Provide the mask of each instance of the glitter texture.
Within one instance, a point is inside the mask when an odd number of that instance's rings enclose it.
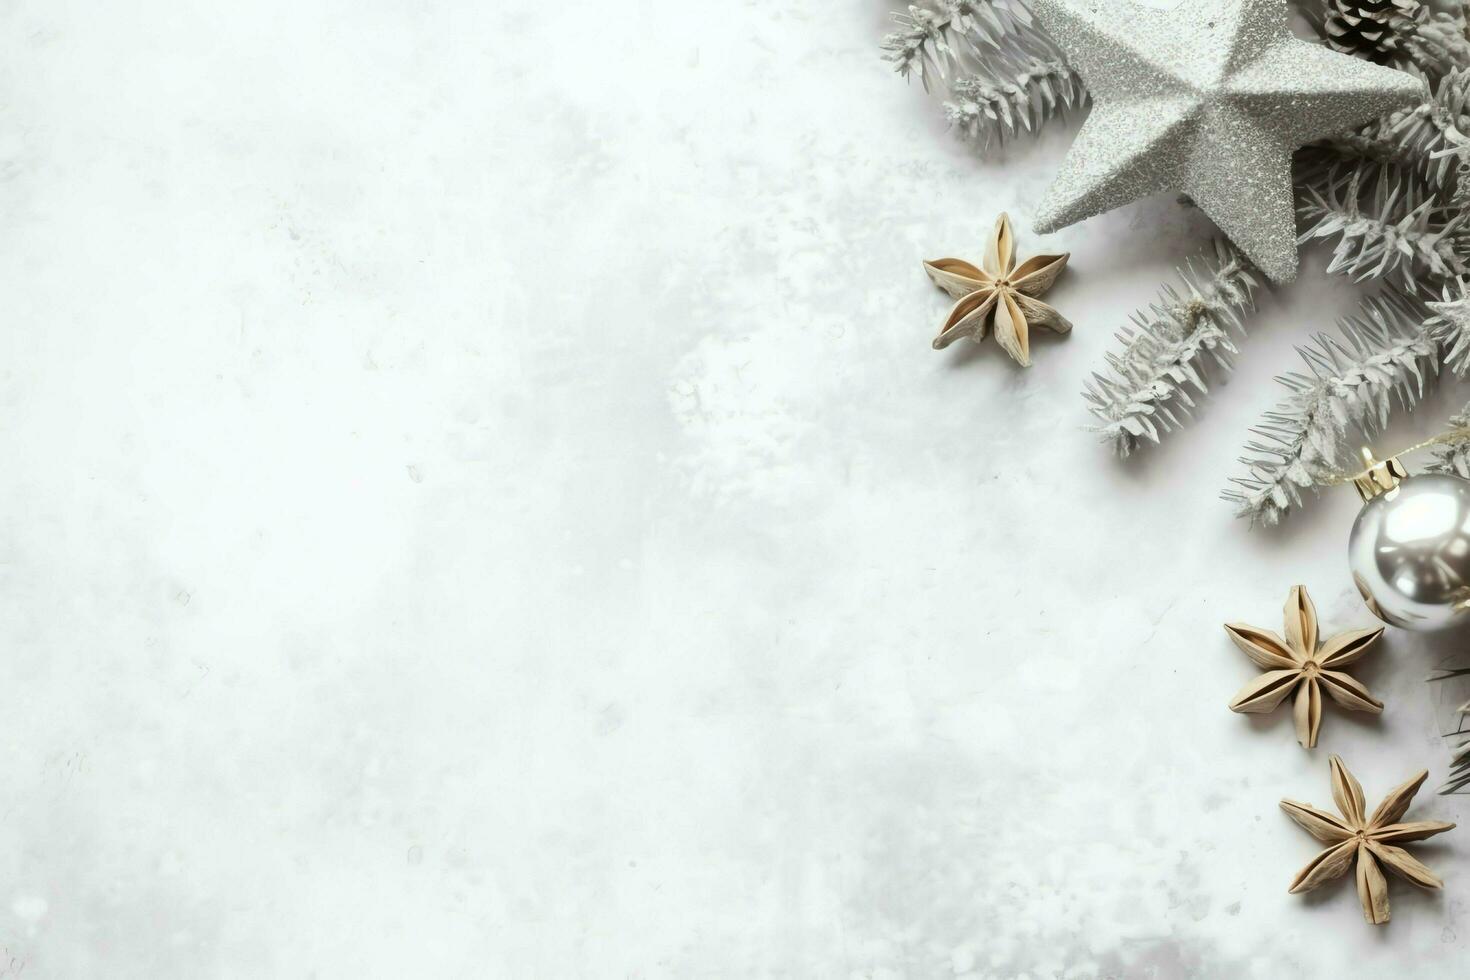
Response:
[[[1038,212],[1035,231],[1049,232],[1157,192],[1184,191],[1269,278],[1281,283],[1295,278],[1297,263],[1291,160],[1293,151],[1303,144],[1346,131],[1423,97],[1423,82],[1406,73],[1375,65],[1293,37],[1287,27],[1287,0],[1185,0],[1167,11],[1124,0],[1035,0],[1036,14],[1088,85],[1095,104]]]

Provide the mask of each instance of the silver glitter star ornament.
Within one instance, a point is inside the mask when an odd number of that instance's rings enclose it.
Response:
[[[1095,103],[1038,212],[1035,229],[1043,234],[1160,191],[1181,191],[1187,194],[1272,281],[1293,280],[1298,264],[1291,168],[1292,151],[1306,143],[1342,132],[1423,98],[1423,83],[1412,75],[1369,63],[1293,37],[1287,28],[1287,0],[1182,0],[1166,8],[1126,0],[1034,0],[1035,13],[1088,85]]]

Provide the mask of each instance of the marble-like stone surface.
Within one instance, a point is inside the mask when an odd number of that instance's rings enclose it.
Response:
[[[1308,584],[1330,629],[1368,623],[1343,567],[1355,495],[1336,491],[1279,532],[1250,533],[1218,498],[1250,423],[1279,396],[1270,379],[1356,295],[1309,255],[1301,284],[1265,298],[1237,373],[1212,393],[1196,425],[1160,450],[1120,464],[1087,432],[1079,390],[1123,321],[1210,229],[1174,199],[1151,200],[1043,239],[1024,230],[1070,134],[1063,126],[984,164],[947,135],[935,101],[891,75],[877,53],[888,4],[500,3],[271,0],[231,3],[13,1],[0,4],[0,642],[6,723],[0,743],[0,977],[1096,977],[1452,976],[1470,944],[1470,829],[1419,849],[1450,884],[1437,896],[1394,882],[1391,926],[1365,926],[1350,879],[1305,899],[1285,887],[1316,847],[1275,805],[1282,795],[1328,803],[1327,754],[1340,751],[1376,795],[1421,765],[1443,777],[1446,755],[1425,674],[1448,647],[1395,633],[1359,673],[1390,706],[1378,722],[1330,711],[1317,753],[1295,746],[1287,713],[1252,721],[1224,708],[1254,669],[1224,638],[1224,619],[1274,624],[1290,584]],[[947,303],[922,275],[921,257],[976,255],[998,209],[1018,219],[1024,250],[1071,249],[1073,267],[1048,297],[1078,325],[1070,339],[1041,338],[1026,372],[992,346],[928,349]],[[1400,435],[1430,431],[1466,395],[1441,391]],[[1459,820],[1466,802],[1424,795],[1418,815]]]

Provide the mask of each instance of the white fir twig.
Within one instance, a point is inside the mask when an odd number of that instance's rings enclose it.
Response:
[[[1400,43],[1394,63],[1396,67],[1404,68],[1412,66],[1428,76],[1437,78],[1459,67],[1470,65],[1470,40],[1467,36],[1463,2],[1461,7],[1453,11],[1440,11],[1427,18],[1406,19],[1396,22]]]
[[[1463,478],[1470,478],[1470,438],[1465,439],[1455,439],[1432,448],[1433,460],[1424,466],[1427,472],[1457,475]],[[1452,429],[1470,428],[1470,404],[1449,419],[1448,427]]]
[[[1364,300],[1362,316],[1345,318],[1340,324],[1341,338],[1319,335],[1314,345],[1299,349],[1309,372],[1293,372],[1278,379],[1291,394],[1256,427],[1243,459],[1248,475],[1231,480],[1236,486],[1223,494],[1251,523],[1276,524],[1291,507],[1301,504],[1303,490],[1319,485],[1344,456],[1344,440],[1349,431],[1371,432],[1385,425],[1395,393],[1406,409],[1416,404],[1437,367],[1438,348],[1425,323],[1427,312],[1409,297],[1390,292]]]
[[[885,57],[905,80],[917,75],[927,91],[965,67],[984,60],[988,54],[1002,50],[1002,40],[1009,35],[1033,29],[1034,18],[1025,0],[921,0],[890,15],[899,28],[883,38],[881,46]]]
[[[1359,169],[1374,162],[1391,164],[1417,174],[1435,188],[1449,187],[1456,163],[1465,156],[1466,133],[1470,131],[1470,67],[1451,70],[1427,90],[1424,100],[1417,105],[1394,112],[1363,127],[1359,132],[1329,140],[1328,145],[1340,154],[1355,159]]]
[[[1426,304],[1433,315],[1427,324],[1441,349],[1442,362],[1460,377],[1465,377],[1470,370],[1470,289],[1465,280],[1461,279],[1452,284],[1443,284],[1441,299]]]
[[[921,0],[892,15],[900,28],[883,39],[885,57],[905,79],[917,75],[927,91],[945,90],[944,110],[957,134],[975,144],[984,153],[1023,132],[1030,132],[1086,101],[1087,92],[1079,75],[1068,65],[1062,52],[1035,20],[1026,0]]]
[[[1015,46],[1016,54],[998,55],[989,60],[985,74],[972,74],[956,80],[951,89],[951,98],[945,102],[945,114],[957,131],[984,152],[1024,132],[1033,132],[1049,119],[1061,115],[1087,101],[1087,93],[1079,75],[1058,55],[1021,42]]]
[[[1107,354],[1107,371],[1094,374],[1083,391],[1090,411],[1101,423],[1092,427],[1122,456],[1127,456],[1145,440],[1157,443],[1162,434],[1179,427],[1195,406],[1194,395],[1206,393],[1205,373],[1208,360],[1228,372],[1232,355],[1238,353],[1229,333],[1244,333],[1244,316],[1253,309],[1252,290],[1258,285],[1253,265],[1225,239],[1217,239],[1212,255],[1198,256],[1182,268],[1183,292],[1168,283],[1161,288],[1159,300],[1133,315],[1133,323],[1116,334],[1123,350]]]
[[[1362,166],[1329,172],[1321,186],[1307,186],[1298,214],[1310,224],[1298,237],[1303,244],[1314,239],[1336,239],[1328,272],[1348,275],[1357,280],[1397,277],[1407,289],[1417,290],[1424,275],[1444,280],[1467,272],[1463,256],[1467,244],[1466,212],[1447,206],[1422,190],[1418,182],[1391,167],[1366,171]],[[1365,192],[1365,183],[1371,184],[1371,190]]]

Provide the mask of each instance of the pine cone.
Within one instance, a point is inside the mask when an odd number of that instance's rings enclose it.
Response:
[[[1379,62],[1389,60],[1399,47],[1401,25],[1427,17],[1428,9],[1418,0],[1324,0],[1323,29],[1328,45],[1338,51]]]

